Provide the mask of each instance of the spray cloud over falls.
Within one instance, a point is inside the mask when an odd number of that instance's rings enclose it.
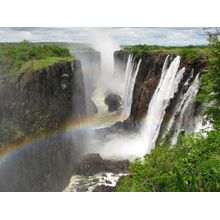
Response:
[[[100,31],[91,31],[89,34],[89,40],[91,47],[97,51],[99,51],[101,55],[101,75],[98,84],[104,91],[116,92],[120,91],[120,88],[121,82],[118,81],[116,77],[115,79],[113,75],[114,71],[114,59],[113,55],[115,51],[120,50],[120,45],[109,36],[108,33]]]

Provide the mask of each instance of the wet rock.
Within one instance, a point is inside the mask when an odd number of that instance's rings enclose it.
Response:
[[[108,107],[108,111],[111,112],[113,112],[119,110],[120,106],[121,108],[122,102],[122,98],[117,94],[112,93],[108,94],[105,98],[105,103]]]
[[[159,82],[163,65],[167,55],[170,55],[169,63],[171,63],[172,59],[178,55],[174,52],[168,52],[170,53],[164,52],[146,52],[140,57],[142,60],[138,74],[136,80],[133,95],[133,100],[131,110],[130,119],[134,120],[141,120],[145,117],[148,110],[148,107],[155,90]],[[182,82],[185,82],[188,78],[191,72],[192,68],[194,69],[194,74],[199,72],[202,74],[207,72],[208,59],[205,55],[196,62],[182,58],[181,63],[179,69],[183,67],[186,68]],[[127,51],[120,50],[114,53],[114,59],[116,64],[123,66],[123,71],[124,69],[129,55]],[[170,104],[167,108],[165,112],[169,114],[175,102],[175,99],[171,100]],[[138,57],[135,61],[138,62]]]
[[[106,180],[105,183],[107,184],[111,184],[113,183],[109,180]]]
[[[109,160],[103,160],[99,154],[87,154],[89,155],[84,156],[78,164],[76,170],[76,174],[81,175],[86,175],[88,176],[96,174],[100,172],[106,172],[121,173],[125,173],[128,171],[128,167],[130,163],[128,160],[117,161]]]
[[[141,125],[139,121],[135,121],[130,119],[128,119],[122,122],[117,122],[113,125],[112,125],[110,129],[111,129],[111,133],[118,133],[118,131],[121,131],[121,133],[126,132],[136,132],[140,129]]]
[[[87,192],[88,191],[88,187],[84,185],[77,187],[76,191],[79,192]]]
[[[82,138],[77,136],[74,145],[71,139],[55,136],[46,137],[52,131],[58,131],[70,120],[77,120],[86,117],[86,98],[84,81],[80,61],[76,60],[72,62],[62,61],[48,67],[32,72],[31,69],[26,72],[21,73],[18,77],[14,78],[12,83],[5,85],[4,93],[0,92],[0,112],[4,112],[4,114],[0,113],[0,122],[3,117],[13,123],[10,127],[15,127],[15,130],[27,137],[31,137],[36,135],[43,138],[41,142],[33,144],[31,148],[27,148],[20,150],[16,154],[12,160],[7,160],[0,168],[0,191],[62,191],[68,183],[73,171],[75,163],[78,158],[78,144]],[[0,135],[0,143],[11,143],[17,137],[16,132],[13,136],[5,139],[4,135]],[[2,95],[8,99],[4,98],[4,103],[1,99]],[[42,137],[45,133],[45,139]]]
[[[93,183],[98,183],[99,181],[98,177],[97,179],[96,177],[94,180],[93,178]]]
[[[116,192],[116,187],[113,187],[104,185],[100,185],[96,187],[95,188],[93,191],[94,192]]]

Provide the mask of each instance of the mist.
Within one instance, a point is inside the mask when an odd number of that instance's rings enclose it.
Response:
[[[88,40],[90,47],[95,50],[94,54],[98,52],[100,53],[100,70],[98,75],[93,71],[91,59],[89,64],[84,60],[85,56],[80,56],[83,70],[85,71],[84,76],[86,83],[85,82],[86,89],[94,102],[98,110],[97,114],[93,116],[98,124],[103,123],[102,127],[94,127],[88,131],[87,145],[84,154],[99,153],[102,158],[114,160],[123,159],[127,159],[132,160],[137,157],[142,157],[146,151],[143,141],[143,138],[136,134],[126,134],[126,136],[119,134],[109,134],[106,131],[106,136],[103,140],[96,134],[99,133],[99,129],[104,129],[112,125],[118,121],[126,119],[130,115],[126,113],[126,118],[119,119],[120,114],[125,114],[126,110],[123,107],[132,108],[131,107],[132,100],[126,100],[128,99],[132,99],[132,95],[133,91],[135,78],[131,76],[136,76],[139,69],[138,63],[135,63],[133,58],[129,59],[128,60],[125,68],[121,68],[122,65],[115,66],[114,61],[114,52],[121,49],[119,43],[112,39],[110,35],[103,31],[90,31]],[[121,112],[108,112],[108,109],[104,102],[105,96],[110,93],[116,93],[122,97],[124,106],[123,105]],[[91,74],[98,76],[95,81],[91,79]],[[105,126],[105,121],[113,122]],[[125,92],[131,93],[129,96],[125,96]],[[93,89],[91,92],[91,82],[93,85]],[[127,101],[131,102],[129,107],[128,106]],[[127,91],[129,86],[131,89]],[[128,111],[130,114],[130,109]]]
[[[114,92],[116,93],[120,93],[121,95],[122,91],[121,86],[123,83],[121,78],[114,75],[114,52],[121,49],[119,43],[114,40],[107,32],[101,31],[96,31],[98,30],[89,32],[88,39],[89,43],[91,47],[92,48],[97,51],[100,52],[101,58],[101,74],[99,79],[97,83],[99,87],[100,88],[106,93]]]

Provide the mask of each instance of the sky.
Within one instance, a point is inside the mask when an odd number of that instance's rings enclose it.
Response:
[[[203,28],[180,27],[178,28],[165,27],[149,28],[142,27],[136,28],[129,27],[95,28],[77,28],[63,27],[59,28],[35,27],[6,27],[4,28],[0,28],[0,42],[17,42],[21,41],[25,39],[34,42],[66,42],[85,43],[89,43],[89,39],[90,33],[95,31],[99,32],[103,32],[107,34],[117,42],[122,45],[146,44],[151,45],[176,46],[193,45],[207,45],[207,35],[203,29]]]

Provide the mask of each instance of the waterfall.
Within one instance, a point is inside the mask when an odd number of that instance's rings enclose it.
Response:
[[[167,107],[169,106],[172,99],[176,96],[177,100],[175,106],[172,107],[173,111],[170,113],[172,114],[170,120],[166,126],[166,129],[173,126],[177,132],[173,138],[173,144],[183,128],[185,130],[189,128],[193,131],[198,120],[194,115],[195,98],[199,88],[199,73],[193,81],[194,71],[193,69],[180,91],[180,82],[183,82],[183,76],[185,72],[185,67],[179,70],[181,57],[179,56],[171,60],[170,56],[166,56],[162,70],[160,79],[149,104],[147,114],[144,120],[142,130],[138,133],[124,136],[119,134],[113,134],[105,143],[101,142],[101,147],[97,150],[103,158],[107,159],[112,158],[126,159],[128,158],[132,160],[137,157],[142,157],[151,151],[155,146],[161,132]],[[129,80],[129,75],[135,77],[136,77],[134,73],[137,72],[141,61],[139,61],[139,65],[137,65],[137,69],[134,71],[133,57],[130,55],[127,63],[125,76],[126,80],[125,84],[127,89],[129,81],[131,84],[131,77]],[[126,88],[124,91],[126,95]],[[186,92],[183,91],[187,88]],[[126,100],[124,95],[124,100]]]
[[[178,139],[179,134],[183,131],[183,132],[187,131],[189,132],[193,131],[196,126],[196,122],[197,122],[195,115],[194,117],[194,113],[195,107],[194,109],[195,102],[195,98],[197,95],[199,88],[200,84],[199,79],[199,75],[198,73],[196,77],[187,91],[184,95],[181,102],[180,102],[173,118],[171,128],[173,128],[175,132],[171,140],[172,144],[176,144]]]
[[[182,69],[178,71],[181,59],[180,56],[177,56],[168,67],[168,64],[169,56],[167,56],[163,66],[160,81],[156,89],[150,102],[146,118],[145,119],[144,126],[142,130],[142,134],[146,148],[146,153],[148,153],[151,149],[155,147],[155,144],[158,137],[165,112],[166,109],[174,95],[177,92],[179,83],[181,80],[185,71],[185,68],[182,68]]]
[[[168,133],[169,132],[172,130],[176,119],[176,116],[180,111],[182,107],[182,101],[183,103],[186,96],[186,92],[184,96],[184,94],[183,89],[184,91],[186,87],[189,89],[185,91],[187,92],[189,90],[190,82],[193,78],[194,70],[193,68],[190,73],[190,75],[186,82],[185,82],[182,90],[180,95],[177,99],[176,105],[175,105],[171,114],[171,116],[167,124],[164,129],[163,128],[162,135],[160,135],[164,138]]]
[[[104,92],[108,92],[108,91],[112,92],[116,92],[120,91],[121,84],[120,83],[114,76],[114,57],[113,55],[115,51],[120,50],[120,46],[107,32],[101,31],[95,30],[97,31],[91,31],[89,34],[89,38],[90,46],[95,50],[100,52],[101,60],[101,72],[99,80],[98,78],[97,86],[98,86],[104,90]]]
[[[123,108],[122,115],[126,117],[129,117],[131,109],[133,96],[133,92],[137,74],[139,70],[141,61],[141,58],[138,62],[137,65],[135,64],[134,57],[131,53],[128,58],[128,60],[126,66],[124,81],[125,82],[124,87],[124,91],[122,96],[123,102]]]

